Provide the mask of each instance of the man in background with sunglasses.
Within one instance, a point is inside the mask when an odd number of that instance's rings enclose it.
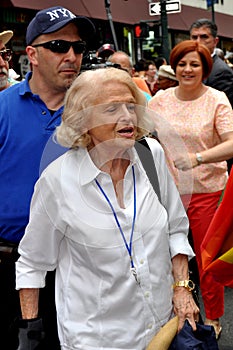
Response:
[[[12,331],[11,326],[15,317],[20,316],[19,298],[18,293],[15,289],[15,262],[17,258],[17,246],[23,235],[28,221],[30,202],[35,182],[39,178],[42,154],[49,150],[45,148],[56,127],[60,124],[64,97],[67,90],[79,72],[87,42],[94,37],[95,29],[93,24],[88,18],[81,16],[76,16],[67,9],[60,6],[57,6],[39,11],[28,25],[26,36],[26,51],[32,67],[32,71],[28,73],[25,80],[0,93],[0,198],[0,278],[1,282],[0,295],[0,320],[1,344],[7,344],[7,350],[13,350],[17,349],[18,326],[21,330],[19,334],[20,342],[19,349],[24,350],[28,349],[33,350],[35,342],[40,343],[42,337],[41,324],[32,314],[30,320],[19,321],[19,325]],[[39,312],[44,322],[45,336],[38,349],[49,350],[55,350],[60,349],[57,334],[54,301],[54,273],[51,272],[41,296],[42,303]]]
[[[13,35],[13,31],[9,30],[0,33],[0,92],[3,90],[16,83],[19,83],[15,80],[9,78],[9,61],[11,60],[12,56],[12,52],[11,50],[6,48],[6,44],[9,42]]]

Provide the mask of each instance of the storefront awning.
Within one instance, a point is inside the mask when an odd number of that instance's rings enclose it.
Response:
[[[149,9],[148,0],[111,0],[110,3],[110,8],[113,20],[113,21],[118,22],[131,24],[138,23],[142,19],[149,19]],[[107,18],[105,6],[105,0],[60,0],[59,4],[67,8],[73,12],[80,15],[84,15],[90,18],[93,18],[106,20]],[[12,6],[17,7],[35,9],[40,9],[55,6],[54,0],[11,0]]]
[[[150,21],[154,20],[156,21],[160,19],[160,16],[150,16],[149,11],[149,4],[148,0],[110,0],[110,8],[113,21],[129,24],[135,24],[140,22],[140,20]],[[84,15],[90,18],[108,20],[105,7],[105,0],[60,0],[59,4],[69,9],[73,12],[80,15]],[[181,5],[181,13],[168,14],[168,24],[169,28],[175,30],[188,31],[191,23],[199,18],[207,18],[211,19],[212,15],[211,11],[206,10],[184,5]],[[232,16],[215,12],[215,20],[218,27],[218,34],[224,37],[231,38],[233,37],[232,26]],[[38,10],[45,8],[54,6],[54,0],[11,0],[11,2],[14,7]]]

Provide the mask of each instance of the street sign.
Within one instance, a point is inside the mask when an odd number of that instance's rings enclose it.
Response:
[[[171,13],[176,13],[181,12],[181,5],[180,0],[176,0],[178,1],[166,1],[166,11],[168,14]],[[160,2],[155,2],[157,3],[149,3],[149,14],[152,16],[156,15],[160,15],[161,13],[161,9]]]
[[[149,11],[150,15],[160,15],[161,10],[160,7],[160,3],[158,2],[156,3],[149,3]]]

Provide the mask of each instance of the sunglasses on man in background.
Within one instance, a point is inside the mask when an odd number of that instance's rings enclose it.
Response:
[[[3,49],[5,50],[0,50],[0,55],[4,61],[9,62],[11,60],[12,56],[12,51],[9,49]]]

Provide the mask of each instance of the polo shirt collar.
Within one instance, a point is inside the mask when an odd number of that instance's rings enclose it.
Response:
[[[30,94],[32,94],[29,83],[29,79],[30,80],[32,76],[32,72],[28,72],[26,76],[24,81],[20,84],[19,93],[19,95],[23,96],[29,93]]]

